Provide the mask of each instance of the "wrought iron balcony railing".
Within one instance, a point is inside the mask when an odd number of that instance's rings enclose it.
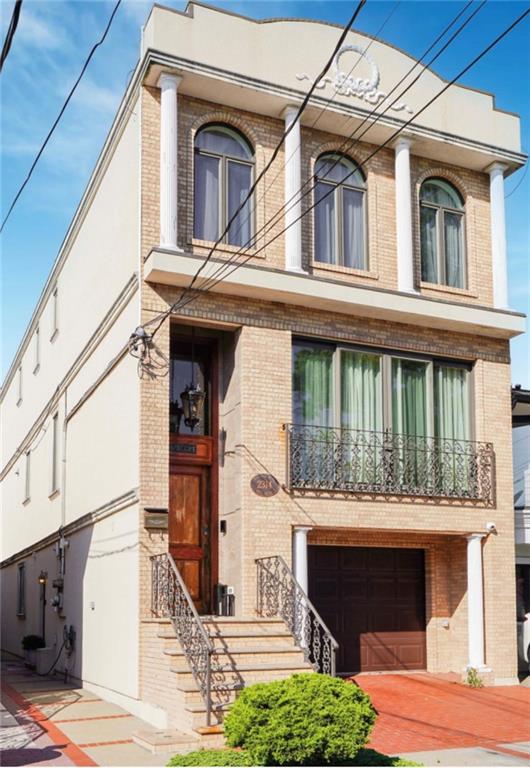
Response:
[[[395,434],[389,430],[381,432],[287,424],[285,428],[287,435],[287,486],[290,490],[307,491],[333,491],[357,493],[449,498],[479,501],[489,505],[494,504],[494,453],[492,444],[450,439]]]

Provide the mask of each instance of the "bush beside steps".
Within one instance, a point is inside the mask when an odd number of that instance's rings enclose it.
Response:
[[[259,683],[244,689],[233,704],[225,720],[225,736],[229,749],[213,750],[202,750],[184,755],[176,755],[168,765],[173,766],[375,766],[403,766],[415,764],[386,756],[365,748],[375,721],[376,713],[367,694],[354,684],[340,679],[314,673],[294,674],[289,678],[268,683]]]

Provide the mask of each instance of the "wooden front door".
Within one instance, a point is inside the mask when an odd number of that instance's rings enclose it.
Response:
[[[420,549],[361,547],[309,546],[309,596],[339,644],[337,670],[343,673],[356,673],[360,671],[384,671],[426,669],[426,639],[424,551]]]
[[[169,503],[170,507],[169,522],[169,550],[181,574],[198,611],[204,613],[209,611],[210,561],[210,535],[209,478],[210,468],[206,466],[175,466],[170,474]]]
[[[217,345],[215,339],[195,338],[193,348],[189,337],[172,334],[171,343],[170,393],[169,474],[168,547],[199,614],[210,614],[214,606],[213,594],[217,578],[217,441],[215,437],[218,432],[217,365]],[[182,393],[191,380],[192,360],[194,368],[193,378],[206,394],[203,414],[199,422],[192,427],[186,424],[181,410]]]

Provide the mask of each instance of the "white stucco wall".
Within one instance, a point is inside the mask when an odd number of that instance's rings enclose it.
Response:
[[[22,655],[21,640],[25,634],[41,632],[38,576],[42,570],[47,571],[46,643],[58,651],[62,641],[64,624],[73,625],[76,632],[76,650],[69,658],[63,653],[57,668],[60,672],[66,667],[70,673],[87,683],[103,687],[111,698],[113,693],[135,700],[138,696],[138,561],[138,506],[134,504],[68,536],[64,585],[64,615],[60,618],[50,604],[55,591],[51,583],[58,574],[59,562],[51,546],[36,551],[21,559],[26,568],[26,614],[24,618],[16,617],[17,581],[17,562],[2,569],[1,576],[2,611],[3,615],[2,648],[15,654]]]

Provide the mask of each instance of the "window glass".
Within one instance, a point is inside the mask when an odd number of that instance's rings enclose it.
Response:
[[[224,155],[235,158],[248,159],[252,159],[252,152],[245,140],[236,132],[225,126],[218,126],[212,127],[208,126],[197,134],[196,143],[197,148],[220,155]]]
[[[344,188],[343,193],[343,209],[344,265],[353,268],[363,269],[364,265],[364,223],[363,200],[363,193],[352,189]]]
[[[381,360],[380,356],[359,352],[342,350],[341,355],[341,428],[382,431],[382,383]]]
[[[421,200],[429,203],[447,208],[461,209],[463,205],[460,195],[452,185],[441,179],[431,179],[424,182],[421,188]]]
[[[25,564],[23,563],[18,566],[17,577],[17,615],[21,616],[25,616]]]
[[[316,201],[315,212],[315,253],[318,261],[325,263],[333,264],[337,263],[336,232],[335,194],[328,194],[333,189],[331,185],[318,181],[315,188]]]
[[[252,169],[251,165],[234,162],[228,162],[228,222],[234,216],[248,195],[252,182]],[[248,199],[237,215],[229,229],[228,242],[233,245],[244,246],[250,245],[251,233],[251,207]]]
[[[315,173],[318,178],[330,182],[345,182],[350,186],[364,187],[364,180],[361,172],[350,159],[336,154],[332,154],[320,158],[316,161],[315,168]]]
[[[453,287],[462,287],[464,283],[463,270],[462,237],[462,215],[445,211],[444,214],[444,233],[445,255],[445,264],[446,284]]]
[[[463,201],[457,190],[449,183],[441,179],[429,179],[422,184],[420,197],[421,278],[425,281],[460,288],[466,288],[465,259],[463,229],[464,222]]]
[[[420,212],[421,245],[422,259],[422,280],[434,283],[438,282],[437,249],[436,210],[432,208],[422,206]]]
[[[468,372],[464,369],[435,363],[434,368],[434,427],[436,436],[445,439],[457,439],[468,440],[470,432],[469,427],[469,419]]]
[[[428,432],[427,397],[427,364],[424,362],[398,358],[392,358],[392,428],[395,433],[410,436],[426,436]]]
[[[216,158],[198,154],[195,160],[195,193],[194,216],[195,221],[194,228],[195,236],[200,239],[211,241],[216,241],[220,233],[219,226],[219,213],[220,201],[219,197],[220,161]]]
[[[293,413],[295,423],[313,426],[321,426],[325,427],[333,425],[333,349],[310,345],[295,344],[293,348]]]

